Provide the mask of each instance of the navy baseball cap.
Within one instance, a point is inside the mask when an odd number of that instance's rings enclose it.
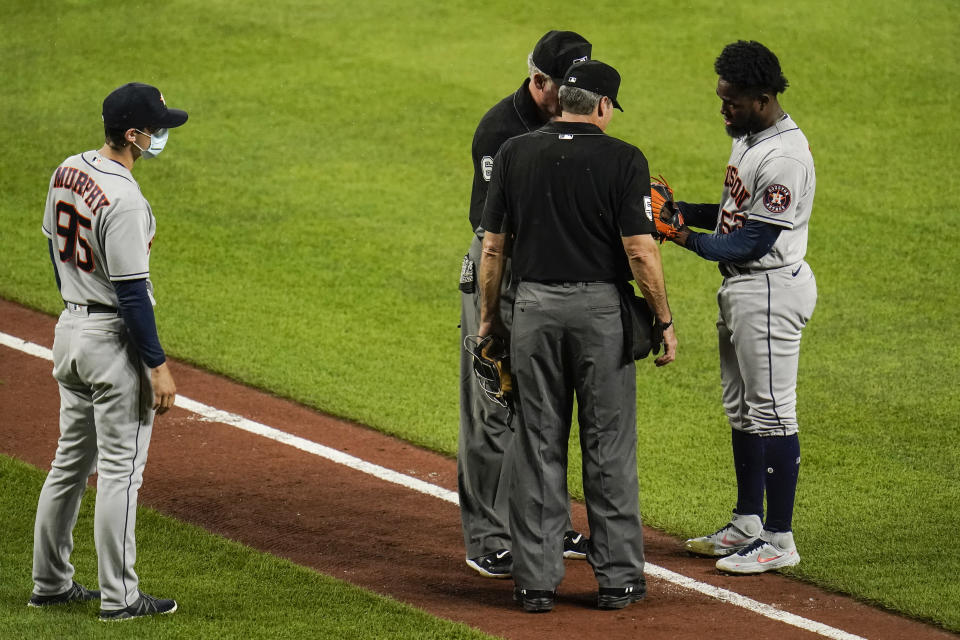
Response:
[[[155,87],[141,83],[128,83],[116,89],[105,98],[102,108],[103,121],[108,127],[117,129],[170,128],[178,127],[187,121],[189,115],[183,110],[168,108],[160,91]]]
[[[544,35],[536,44],[532,53],[532,60],[536,67],[553,78],[564,78],[563,74],[572,64],[589,60],[593,46],[584,38],[575,32],[552,30]]]
[[[572,65],[566,72],[563,85],[577,88],[610,98],[615,108],[624,111],[617,101],[617,95],[621,79],[619,73],[611,66],[595,59]]]

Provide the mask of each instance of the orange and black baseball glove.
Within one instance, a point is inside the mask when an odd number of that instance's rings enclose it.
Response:
[[[655,178],[651,177],[651,205],[653,217],[661,244],[666,240],[673,240],[684,226],[684,219],[674,199],[673,191],[664,177],[660,175]]]

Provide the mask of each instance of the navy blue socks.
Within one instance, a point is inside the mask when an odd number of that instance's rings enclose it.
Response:
[[[773,532],[783,532],[790,531],[792,526],[792,518],[800,461],[800,449],[798,435],[788,436],[774,436],[762,438],[764,454],[768,514],[764,529]]]
[[[733,429],[732,434],[733,457],[737,481],[737,501],[735,512],[742,515],[754,514],[764,518],[764,494],[766,494],[767,517],[764,528],[771,532],[790,532],[799,469],[800,451],[798,435],[761,437],[755,434],[749,434]]]
[[[732,428],[732,439],[733,457],[737,482],[737,502],[735,513],[742,515],[758,515],[762,521],[764,512],[764,484],[765,476],[763,439],[758,435],[746,433]]]

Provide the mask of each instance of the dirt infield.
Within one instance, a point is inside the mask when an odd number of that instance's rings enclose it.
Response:
[[[596,585],[587,562],[566,560],[567,573],[555,611],[546,615],[526,615],[511,602],[512,582],[483,579],[466,567],[456,505],[382,480],[303,451],[176,408],[158,420],[154,433],[140,503],[224,536],[413,605],[438,616],[462,622],[492,634],[518,640],[608,638],[680,639],[809,638],[824,637],[658,579],[650,579],[647,600],[614,613],[594,609]],[[455,461],[196,369],[174,361],[172,368],[180,394],[455,492]],[[646,528],[647,561],[707,584],[722,587],[803,617],[862,637],[918,640],[957,637],[946,632],[777,575],[735,578],[718,574],[710,560],[686,556],[677,540]],[[57,438],[58,394],[46,360],[0,345],[0,451],[48,469]],[[0,331],[48,348],[52,345],[54,319],[0,300]],[[584,505],[574,506],[574,524],[587,531]]]

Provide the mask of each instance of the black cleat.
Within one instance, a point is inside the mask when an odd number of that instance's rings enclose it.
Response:
[[[611,610],[621,609],[633,603],[640,601],[645,597],[646,589],[645,580],[640,585],[621,588],[608,588],[600,587],[598,595],[598,609]]]
[[[475,570],[483,576],[488,578],[503,579],[510,578],[512,569],[512,555],[510,551],[506,549],[501,549],[500,551],[494,552],[474,558],[466,560],[466,564]]]
[[[582,534],[571,530],[566,532],[563,537],[563,557],[571,559],[586,559],[586,555],[589,547],[589,540]]]
[[[538,590],[522,589],[518,587],[514,589],[514,600],[522,605],[524,610],[531,613],[541,613],[550,611],[555,607],[556,591],[546,590]]]
[[[62,593],[48,596],[38,595],[32,595],[27,604],[31,607],[41,607],[76,602],[80,602],[100,599],[101,595],[100,591],[87,589],[73,580],[71,587],[66,591]]]
[[[99,621],[120,621],[155,615],[168,614],[174,613],[177,609],[177,601],[170,599],[160,599],[141,592],[139,599],[133,605],[117,610],[100,610]]]

